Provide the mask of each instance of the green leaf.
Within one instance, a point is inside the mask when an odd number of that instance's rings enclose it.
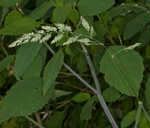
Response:
[[[5,7],[15,6],[15,4],[20,0],[0,0],[0,6]]]
[[[83,73],[89,70],[88,69],[88,68],[85,57],[83,54],[80,54],[77,59],[77,69],[79,73]]]
[[[139,128],[150,128],[150,123],[146,118],[143,112],[140,117],[139,126]]]
[[[145,95],[146,105],[149,111],[150,111],[150,99],[149,101],[150,95],[150,74],[146,83]]]
[[[41,47],[40,51],[34,60],[26,70],[23,75],[23,79],[29,78],[40,77],[41,76],[41,72],[43,68],[43,66],[45,63],[47,50],[46,47],[42,46],[42,49]]]
[[[143,13],[137,16],[128,23],[125,28],[123,37],[125,38],[123,39],[128,39],[132,37],[139,32],[143,30],[145,26],[150,20],[149,18],[150,16],[148,13]]]
[[[0,112],[0,122],[7,120],[12,117],[22,116],[26,116],[31,114],[32,113],[37,111],[43,107],[48,101],[51,96],[48,92],[46,96],[43,96],[42,93],[42,82],[41,78],[37,77],[39,78],[35,78],[18,81],[7,93],[7,94],[2,101]]]
[[[81,121],[82,120],[90,120],[91,119],[91,115],[93,106],[95,99],[95,97],[91,97],[93,98],[90,98],[82,108],[80,116]]]
[[[32,12],[29,16],[34,19],[37,20],[43,18],[41,17],[45,17],[44,16],[48,11],[52,6],[53,8],[53,5],[52,0],[48,1],[46,1],[43,3],[33,11]]]
[[[121,94],[115,89],[111,87],[108,88],[103,91],[103,96],[105,101],[108,102],[114,102],[118,100],[120,98]]]
[[[4,25],[5,26],[1,29],[0,30],[0,34],[7,35],[18,35],[28,33],[35,29],[35,28],[39,26],[39,23],[38,23],[34,20],[30,18],[21,16],[21,14],[19,12],[15,11],[11,11],[6,18]]]
[[[129,126],[135,121],[137,112],[134,110],[130,112],[123,118],[123,120],[121,122],[121,128],[127,128]]]
[[[100,71],[104,73],[105,75],[105,79],[110,85],[111,86],[115,88],[122,93],[127,95],[129,96],[133,96],[138,97],[140,86],[141,82],[143,78],[143,73],[144,69],[142,57],[135,51],[133,50],[125,50],[126,47],[122,46],[110,46],[112,47],[108,48],[102,59],[100,63]]]
[[[1,61],[0,62],[0,72],[6,68],[7,66],[13,62],[15,56],[14,55],[10,55],[8,56]]]
[[[23,76],[23,75],[30,66],[38,54],[42,45],[43,44],[33,43],[28,43],[24,45],[23,45],[19,48],[17,53],[16,58],[15,69],[14,67],[16,77],[20,77]]]
[[[63,121],[65,117],[66,113],[64,112],[58,112],[60,111],[56,112],[55,111],[54,115],[49,118],[46,122],[46,127],[49,128],[62,128]]]
[[[80,17],[79,18],[79,14],[77,10],[75,9],[71,9],[70,14],[69,12],[69,17],[68,18],[75,24],[78,22]]]
[[[65,4],[65,5],[60,7],[56,7],[53,12],[52,21],[55,22],[60,23],[64,23],[67,18],[68,17],[70,13],[72,8],[71,4]]]
[[[80,119],[81,107],[80,105],[75,105],[77,106],[72,106],[71,111],[69,114],[70,118],[70,120],[68,120],[68,128],[85,128],[83,127],[82,127],[82,123]]]
[[[72,99],[74,101],[78,103],[79,103],[89,100],[91,96],[90,95],[89,93],[79,93],[75,95]]]
[[[114,7],[109,11],[111,12],[109,12],[111,17],[114,18],[118,16],[125,16],[130,13],[134,12],[135,13],[143,12],[143,8],[141,8],[137,7],[138,5],[137,3],[137,6],[136,5],[135,3],[125,3],[127,4],[122,4]]]
[[[138,42],[145,44],[149,42],[150,40],[150,35],[149,37],[150,33],[150,26],[149,29],[148,29],[145,31],[141,33],[140,37]]]
[[[3,7],[2,12],[0,13],[2,13],[0,17],[0,26],[2,26],[3,22],[5,18],[5,17],[9,11],[9,8],[5,7]]]
[[[80,10],[81,15],[86,15],[90,16],[95,15],[101,13],[105,11],[111,7],[112,7],[115,2],[114,0],[103,0],[105,1],[101,0],[80,0],[78,4],[79,12]]]
[[[55,80],[63,64],[64,59],[64,55],[62,50],[58,51],[50,61],[49,61],[44,70],[43,83],[44,81],[43,90],[43,91],[44,96],[49,89],[50,89],[50,90],[54,88],[54,86]]]

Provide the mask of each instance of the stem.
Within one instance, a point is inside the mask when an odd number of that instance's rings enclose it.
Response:
[[[116,34],[118,34],[118,38],[120,42],[121,45],[123,45],[123,41],[122,40],[119,32]]]
[[[139,100],[137,113],[136,120],[134,128],[138,128],[138,124],[140,119],[141,112],[143,104],[141,101],[140,102]]]
[[[0,41],[0,46],[2,49],[3,53],[7,56],[8,56],[8,53],[5,47],[4,46],[4,41],[3,43],[4,37],[3,35]]]
[[[145,116],[150,123],[150,117],[148,113],[144,107],[142,103],[142,108],[145,115]]]
[[[65,63],[63,64],[66,69],[68,70],[75,76],[86,86],[90,89],[96,94],[98,94],[97,90],[94,88],[89,84],[79,75],[73,70],[70,68],[72,67],[70,67]],[[52,50],[54,49],[50,49],[52,48],[46,43],[44,43],[44,44],[52,54],[54,54],[56,53]]]
[[[44,127],[38,123],[28,116],[25,116],[27,119],[40,128],[46,128]]]
[[[36,113],[34,114],[37,121],[41,126],[42,124],[42,122],[40,116],[38,112],[34,112]]]
[[[118,127],[114,119],[113,118],[113,117],[110,112],[108,107],[105,102],[103,96],[101,95],[100,84],[96,75],[95,69],[89,55],[87,50],[85,46],[82,44],[81,45],[81,46],[85,54],[86,60],[87,58],[87,63],[88,63],[92,76],[96,86],[97,91],[98,91],[97,95],[100,103],[105,113],[111,124],[113,128],[118,128]]]

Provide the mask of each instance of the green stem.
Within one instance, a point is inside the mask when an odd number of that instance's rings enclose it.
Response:
[[[2,49],[3,53],[7,56],[8,56],[8,53],[5,47],[4,46],[3,42],[4,38],[4,37],[3,35],[0,42],[0,46]]]
[[[143,103],[140,101],[139,100],[137,113],[136,120],[134,128],[138,128],[138,124],[140,119],[142,109]]]
[[[44,127],[38,123],[28,116],[25,116],[28,120],[32,122],[32,123],[40,128],[46,128]]]
[[[150,123],[150,117],[148,113],[142,104],[143,113],[144,111],[145,116]]]
[[[99,81],[96,74],[95,69],[92,62],[90,57],[86,48],[82,43],[81,46],[83,50],[83,51],[85,54],[85,56],[87,60],[87,62],[89,66],[92,76],[96,86],[97,92],[98,90],[97,96],[102,107],[105,113],[113,128],[118,128],[118,126],[113,117],[111,114],[111,113],[106,103],[105,102],[101,92],[100,85]]]
[[[97,94],[97,90],[94,88],[89,84],[78,74],[69,66],[65,63],[63,64],[65,68],[69,71],[75,76],[86,86],[90,89],[96,94]],[[52,54],[56,54],[55,53],[51,47],[46,43],[43,44],[47,47],[47,48]]]

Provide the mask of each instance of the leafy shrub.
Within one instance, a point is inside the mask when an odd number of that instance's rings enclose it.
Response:
[[[149,100],[150,96],[150,54],[149,37],[150,29],[150,4],[148,0],[123,0],[118,2],[114,0],[48,0],[44,1],[40,0],[31,1],[27,0],[0,0],[0,7],[0,69],[0,127],[5,128],[11,127],[26,128],[32,125],[42,128],[47,128],[51,127],[56,128],[75,128],[79,127],[84,128],[95,128],[99,127],[104,128],[108,127],[119,128],[127,128],[131,127],[150,128],[150,104]]]

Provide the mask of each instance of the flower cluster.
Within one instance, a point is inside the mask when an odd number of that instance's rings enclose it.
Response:
[[[70,34],[69,38],[62,44],[64,45],[68,45],[77,42],[84,43],[86,45],[90,45],[92,41],[93,43],[92,37],[96,34],[94,30],[93,26],[89,25],[89,24],[82,16],[81,19],[81,23],[84,29],[89,33],[90,37],[82,37],[84,36],[80,34],[76,35],[73,34],[71,27],[64,24],[56,24],[53,26],[41,26],[41,29],[34,32],[33,32],[26,34],[23,35],[15,41],[8,46],[10,47],[14,47],[27,43],[37,42],[42,43],[46,42],[51,39],[52,35],[56,35],[55,36],[51,42],[51,44],[57,43],[58,42],[62,40],[66,33]]]

